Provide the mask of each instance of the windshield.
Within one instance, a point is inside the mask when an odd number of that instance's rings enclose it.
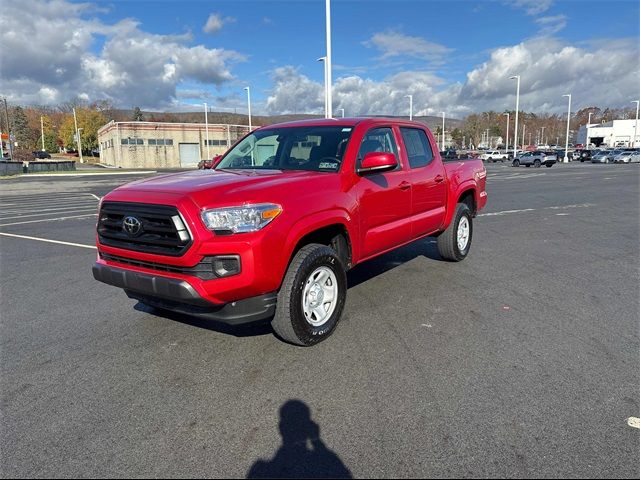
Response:
[[[247,136],[226,154],[215,169],[258,169],[301,170],[330,172],[337,172],[342,162],[344,153],[353,128],[340,126],[323,126],[321,127],[297,127],[266,129],[256,131]]]

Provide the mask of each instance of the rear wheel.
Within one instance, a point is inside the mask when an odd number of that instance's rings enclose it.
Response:
[[[337,253],[330,247],[318,244],[309,244],[300,249],[294,257],[288,269],[279,293],[275,316],[271,323],[274,330],[279,337],[292,344],[303,346],[312,346],[327,338],[335,329],[342,314],[346,298],[347,285],[345,268]]]
[[[437,239],[437,244],[440,255],[444,259],[457,262],[463,260],[469,253],[473,232],[472,213],[468,205],[460,202],[456,207],[456,211],[450,225]]]
[[[540,168],[541,166],[541,161],[537,159],[534,162],[534,167],[536,168]]]
[[[520,165],[520,161],[517,159],[516,158],[513,162],[513,166],[515,167],[519,167]]]

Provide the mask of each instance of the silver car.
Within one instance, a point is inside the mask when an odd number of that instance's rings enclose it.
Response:
[[[513,160],[512,164],[515,168],[521,165],[528,167],[532,165],[537,168],[544,164],[545,166],[550,168],[552,166],[558,161],[558,155],[554,152],[534,151],[524,153]]]
[[[614,159],[614,163],[640,163],[640,151],[628,150],[630,151],[625,151],[617,155]]]
[[[591,163],[613,163],[615,156],[623,152],[622,150],[604,150],[592,156]]]

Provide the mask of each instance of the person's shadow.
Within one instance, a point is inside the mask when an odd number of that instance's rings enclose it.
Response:
[[[280,408],[280,417],[279,428],[282,438],[282,444],[272,460],[259,460],[254,463],[247,474],[247,478],[352,478],[351,473],[336,454],[327,448],[320,437],[320,427],[310,418],[310,409],[305,403],[299,400],[289,400]]]

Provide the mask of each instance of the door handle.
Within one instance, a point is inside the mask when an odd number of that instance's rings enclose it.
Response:
[[[399,188],[402,190],[409,190],[407,189],[411,188],[411,184],[408,182],[404,181],[400,183],[398,188]]]
[[[444,181],[444,177],[441,175],[437,175],[434,180],[435,180],[436,183],[440,183]]]

